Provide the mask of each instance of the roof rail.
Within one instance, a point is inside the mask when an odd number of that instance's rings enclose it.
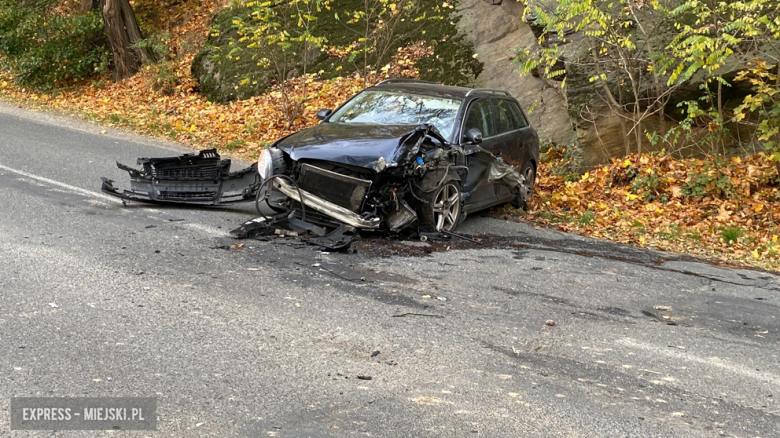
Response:
[[[432,84],[436,85],[436,82],[430,81],[420,80],[408,78],[390,78],[392,79],[387,79],[374,85],[376,86],[389,83],[415,83]]]
[[[467,92],[466,97],[467,97],[475,93],[485,93],[500,94],[504,95],[512,97],[511,96],[511,95],[508,91],[496,89],[482,88],[475,88]]]

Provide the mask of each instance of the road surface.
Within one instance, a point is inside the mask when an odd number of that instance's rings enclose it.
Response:
[[[65,117],[29,112],[4,104],[0,112],[0,410],[6,412],[13,396],[149,396],[158,398],[158,432],[116,432],[112,436],[315,437],[346,436],[399,437],[643,437],[780,436],[780,278],[767,273],[718,267],[686,259],[479,216],[469,218],[459,231],[483,237],[481,246],[460,242],[423,248],[416,242],[387,242],[373,237],[358,244],[356,254],[329,254],[288,241],[248,241],[239,249],[226,232],[254,215],[250,204],[230,209],[169,208],[122,203],[99,192],[101,175],[111,177],[123,188],[128,176],[115,168],[115,160],[134,165],[136,157],[177,155],[184,148],[110,131]],[[0,436],[104,436],[105,432],[12,432],[5,413],[0,418]]]

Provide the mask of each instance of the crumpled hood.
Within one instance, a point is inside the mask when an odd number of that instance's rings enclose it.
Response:
[[[395,164],[401,152],[401,139],[416,129],[416,125],[383,125],[328,123],[323,123],[314,127],[303,130],[289,136],[279,141],[276,146],[296,161],[303,159],[311,159],[328,161],[374,169],[377,162],[381,157],[389,165]]]

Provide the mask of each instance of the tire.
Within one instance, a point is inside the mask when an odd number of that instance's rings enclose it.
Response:
[[[529,161],[523,169],[521,173],[525,179],[526,192],[518,196],[513,203],[514,206],[518,208],[528,209],[528,202],[532,196],[536,179],[536,169],[533,162]]]
[[[463,196],[460,181],[454,178],[450,178],[439,187],[437,187],[429,192],[421,192],[417,196],[424,201],[420,205],[418,216],[422,226],[431,229],[438,231],[452,231],[458,226],[465,216],[463,209]]]

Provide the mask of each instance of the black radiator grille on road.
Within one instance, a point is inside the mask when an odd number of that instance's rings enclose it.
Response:
[[[370,181],[343,175],[307,164],[303,164],[299,173],[298,182],[300,188],[310,193],[333,203],[351,210],[355,212],[359,212],[372,181]]]
[[[214,192],[182,192],[160,191],[160,199],[167,200],[179,200],[214,199],[218,193]]]
[[[205,150],[198,153],[200,154],[188,154],[177,157],[153,158],[143,158],[138,160],[138,165],[143,165],[145,172],[157,180],[208,180],[217,181],[224,175],[228,175],[232,161],[228,159],[221,159],[216,150]]]
[[[208,167],[202,166],[204,167],[191,168],[169,169],[159,169],[155,167],[150,170],[154,179],[163,179],[178,180],[182,179],[203,180],[218,180],[224,172],[221,168],[216,166]]]

